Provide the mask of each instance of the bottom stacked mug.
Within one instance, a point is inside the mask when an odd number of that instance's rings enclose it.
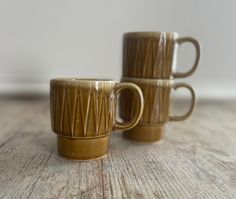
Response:
[[[164,133],[165,123],[169,121],[181,121],[187,119],[191,114],[193,110],[195,102],[195,95],[194,91],[191,86],[185,83],[175,83],[171,80],[143,79],[145,78],[132,78],[124,77],[121,82],[130,82],[134,83],[140,87],[143,93],[144,101],[144,110],[138,125],[131,129],[124,131],[123,134],[125,138],[131,139],[139,141],[156,141],[162,138]],[[188,111],[184,115],[180,116],[174,116],[170,115],[170,97],[171,89],[176,89],[182,87],[187,88],[191,94],[191,104]],[[134,115],[138,105],[137,97],[133,93],[125,91],[121,93],[120,100],[120,115],[123,120],[126,121],[130,120]]]
[[[58,152],[61,156],[73,159],[82,160],[95,159],[103,156],[108,152],[109,136],[113,130],[127,130],[135,126],[138,122],[141,116],[143,109],[143,98],[142,93],[139,87],[132,83],[117,83],[111,80],[76,79],[68,78],[59,78],[51,80],[50,85],[50,104],[52,129],[57,135]],[[138,95],[138,100],[135,98],[137,107],[135,113],[132,114],[132,119],[125,123],[121,123],[115,120],[116,112],[117,97],[121,91],[121,90],[128,89]]]

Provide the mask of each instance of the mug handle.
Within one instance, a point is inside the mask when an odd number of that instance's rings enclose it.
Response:
[[[195,102],[195,93],[192,87],[189,85],[185,83],[175,83],[173,87],[175,90],[182,87],[182,88],[186,88],[190,91],[191,97],[191,103],[189,109],[184,115],[180,116],[169,116],[169,120],[172,121],[181,121],[187,119],[192,113],[194,108]]]
[[[132,83],[128,83],[124,82],[125,83],[120,83],[115,86],[115,93],[116,99],[120,92],[125,89],[129,89],[130,90],[136,94],[138,98],[137,103],[138,103],[137,105],[138,109],[137,109],[134,117],[131,121],[127,122],[120,122],[116,120],[115,121],[114,126],[115,130],[127,130],[132,128],[137,125],[142,115],[144,106],[144,102],[143,95],[141,90],[137,85]]]
[[[195,49],[196,53],[196,55],[195,60],[193,65],[190,69],[189,71],[185,72],[177,72],[173,73],[174,78],[181,78],[189,76],[192,74],[193,74],[197,67],[199,62],[200,56],[200,46],[198,42],[198,41],[191,37],[181,37],[176,40],[176,42],[180,45],[186,42],[192,43]]]

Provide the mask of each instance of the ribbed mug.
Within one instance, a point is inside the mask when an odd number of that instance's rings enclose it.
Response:
[[[200,56],[200,48],[199,44],[197,40],[191,37],[180,37],[178,33],[172,32],[131,32],[124,35],[123,46],[123,77],[151,78],[158,79],[164,79],[179,78],[186,77],[194,73],[198,65],[199,60]],[[196,52],[195,59],[193,64],[188,71],[184,72],[176,72],[176,67],[178,47],[184,43],[191,43],[194,47]]]
[[[144,101],[144,108],[143,113],[139,121],[138,125],[133,128],[129,130],[124,130],[124,136],[127,138],[140,141],[153,141],[160,140],[163,136],[166,122],[171,121],[181,121],[187,119],[191,114],[194,108],[195,100],[195,94],[193,88],[189,85],[185,83],[175,83],[171,80],[158,80],[152,79],[130,78],[124,78],[120,81],[125,82],[130,82],[134,83],[140,87],[143,93]],[[174,116],[170,114],[171,99],[170,95],[172,89],[177,89],[182,87],[189,90],[191,94],[191,103],[188,111],[184,115],[180,116]],[[120,100],[120,115],[123,120],[126,121],[130,120],[134,115],[138,106],[138,98],[132,93],[126,91],[121,93]]]
[[[61,155],[68,158],[82,160],[99,158],[105,155],[108,150],[109,136],[113,130],[127,130],[134,127],[138,122],[141,116],[143,109],[143,98],[142,93],[139,87],[132,83],[120,83],[110,80],[88,79],[64,78],[58,78],[56,79],[52,79],[50,83],[50,98],[51,118],[52,130],[57,134],[58,152]],[[139,97],[136,103],[138,103],[136,110],[130,121],[123,123],[119,122],[115,119],[116,115],[117,96],[123,89],[129,89]]]

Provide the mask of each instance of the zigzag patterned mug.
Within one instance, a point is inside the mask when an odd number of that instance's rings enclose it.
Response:
[[[163,137],[165,129],[165,124],[169,121],[182,121],[188,118],[192,113],[194,108],[195,102],[195,93],[192,87],[185,83],[174,83],[173,80],[168,80],[136,78],[131,78],[123,77],[121,81],[124,82],[130,82],[134,83],[140,87],[143,93],[144,101],[144,108],[143,113],[140,119],[138,124],[133,128],[129,130],[124,131],[124,137],[134,140],[143,141],[155,141],[159,140]],[[170,113],[171,105],[171,91],[181,88],[185,88],[190,92],[191,96],[191,102],[188,110],[184,115],[175,116]],[[125,121],[129,121],[130,117],[131,119],[137,108],[137,98],[132,93],[124,91],[126,92],[122,92],[120,100],[120,114],[121,118]]]
[[[151,78],[159,79],[180,78],[186,77],[194,73],[198,65],[199,60],[200,56],[200,47],[198,41],[191,37],[180,37],[178,33],[172,32],[132,32],[124,34],[123,49],[123,77]],[[191,43],[195,49],[196,53],[195,60],[192,66],[188,71],[184,72],[176,72],[177,52],[180,45],[187,42]]]
[[[80,160],[95,159],[104,156],[108,150],[109,136],[113,130],[127,130],[134,127],[138,122],[141,116],[143,109],[143,97],[141,89],[136,85],[132,83],[120,83],[110,80],[66,78],[58,78],[56,79],[52,79],[50,83],[50,104],[52,129],[57,135],[58,153],[62,156],[67,158]],[[116,113],[117,98],[120,92],[125,89],[129,89],[138,96],[138,103],[136,112],[130,121],[123,123],[119,122],[115,119]]]

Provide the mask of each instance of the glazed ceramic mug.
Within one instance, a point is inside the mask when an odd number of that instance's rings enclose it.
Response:
[[[160,79],[180,78],[189,76],[189,75],[193,74],[197,67],[199,61],[200,55],[200,47],[198,41],[191,37],[180,37],[178,33],[172,32],[133,32],[124,34],[123,47],[123,77],[153,78]],[[193,64],[188,71],[184,72],[176,72],[176,68],[177,56],[178,47],[184,43],[190,43],[194,46],[196,53],[195,60]]]
[[[59,78],[55,79],[52,79],[50,83],[50,99],[51,121],[52,129],[57,135],[58,155],[72,159],[82,160],[91,159],[95,159],[104,156],[108,151],[109,136],[113,130],[127,130],[134,127],[138,122],[141,116],[143,109],[143,96],[139,87],[132,83],[120,83],[110,80],[88,79],[64,78]],[[137,108],[130,121],[123,123],[120,122],[115,119],[116,115],[117,96],[124,89],[129,90],[137,96]]]
[[[140,79],[142,78],[123,78],[121,82],[130,82],[134,83],[140,87],[143,93],[144,99],[144,108],[143,113],[137,126],[130,130],[124,131],[124,137],[135,140],[142,141],[156,141],[162,138],[164,133],[165,123],[169,121],[181,121],[187,119],[191,114],[193,110],[195,102],[195,95],[194,91],[191,86],[185,83],[175,83],[170,80]],[[191,103],[188,111],[184,115],[178,116],[171,115],[170,112],[171,99],[170,95],[172,89],[177,89],[179,88],[185,88],[189,90],[191,94]],[[132,93],[126,92],[122,92],[120,99],[120,114],[121,118],[127,121],[132,118],[135,112],[138,107],[138,102],[136,97]]]

